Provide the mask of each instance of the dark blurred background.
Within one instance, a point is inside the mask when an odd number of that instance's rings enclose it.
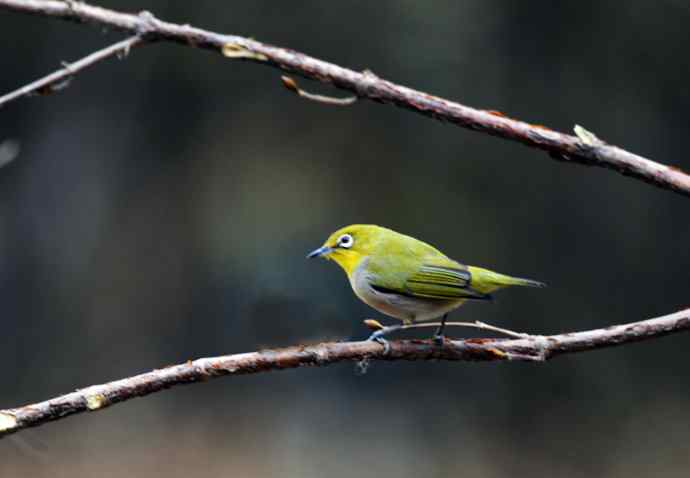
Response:
[[[342,272],[332,264],[304,259],[334,229],[353,222],[381,224],[426,240],[460,261],[545,281],[550,289],[502,291],[496,303],[465,306],[453,316],[535,333],[556,333],[638,320],[675,311],[690,303],[690,202],[686,198],[601,169],[558,163],[539,151],[444,124],[392,107],[363,101],[344,109],[301,100],[281,87],[278,70],[168,43],[137,49],[124,61],[111,60],[79,75],[66,90],[47,97],[23,99],[0,109],[0,139],[21,143],[18,159],[0,170],[0,297],[2,312],[0,408],[16,406],[192,358],[330,339],[367,336],[361,319],[380,316],[354,297]],[[560,358],[546,364],[376,363],[361,377],[352,364],[223,379],[161,393],[98,413],[73,417],[0,441],[0,477],[250,477],[585,476],[686,476],[690,461],[690,383],[687,378],[688,336],[678,335],[640,344]],[[640,2],[362,1],[340,2],[101,1],[100,5],[130,11],[148,9],[161,18],[274,43],[470,105],[570,132],[576,122],[612,143],[666,164],[688,169],[690,8],[684,1]],[[0,11],[0,93],[9,91],[123,37],[97,28]],[[304,88],[341,97],[348,94],[300,79]]]

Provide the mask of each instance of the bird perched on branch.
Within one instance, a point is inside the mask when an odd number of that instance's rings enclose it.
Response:
[[[335,261],[345,272],[356,295],[365,303],[384,314],[400,320],[405,324],[442,318],[434,338],[438,341],[442,341],[448,313],[469,300],[490,301],[495,290],[510,286],[545,287],[543,283],[528,279],[513,277],[478,267],[464,265],[451,259],[429,244],[380,226],[356,224],[344,227],[331,234],[322,246],[308,254],[308,258],[321,257]],[[374,333],[370,338],[380,339],[383,334],[401,327],[393,326]]]

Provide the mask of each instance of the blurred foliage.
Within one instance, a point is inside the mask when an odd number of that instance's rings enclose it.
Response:
[[[476,304],[460,309],[455,316],[540,334],[582,329],[667,314],[688,304],[690,223],[688,199],[606,171],[554,162],[543,153],[364,100],[344,109],[301,100],[280,86],[280,71],[174,45],[158,44],[135,50],[126,60],[106,62],[78,76],[67,89],[51,96],[16,101],[0,111],[0,139],[20,142],[20,156],[0,170],[0,299],[3,305],[0,359],[4,365],[0,407],[9,407],[195,357],[367,334],[360,320],[378,315],[354,298],[342,273],[330,264],[307,262],[303,256],[337,227],[354,222],[379,223],[424,239],[461,261],[546,281],[550,289],[504,291],[494,305]],[[687,337],[676,336],[648,343],[558,359],[544,366],[424,363],[375,364],[365,376],[357,376],[352,365],[226,379],[167,392],[92,415],[71,418],[21,435],[38,454],[9,440],[0,441],[0,477],[161,476],[452,476],[457,475],[686,476],[690,460],[687,450],[690,389],[684,364]],[[103,6],[130,11],[149,9],[162,19],[255,37],[445,97],[569,132],[577,122],[607,141],[666,164],[690,170],[687,152],[690,64],[687,60],[689,8],[682,2],[510,2],[471,0],[460,2],[170,2],[101,1]],[[7,92],[121,37],[95,28],[1,11],[0,91]],[[342,93],[302,80],[304,89],[338,95]]]

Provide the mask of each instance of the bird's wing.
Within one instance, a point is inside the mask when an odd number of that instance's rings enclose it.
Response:
[[[405,282],[405,288],[407,292],[413,296],[436,299],[466,299],[491,300],[492,297],[488,294],[484,294],[476,290],[471,287],[471,273],[465,268],[459,265],[456,267],[443,265],[423,264],[417,271],[409,276]]]
[[[446,300],[465,299],[492,300],[491,295],[482,293],[471,287],[472,275],[466,267],[445,257],[438,257],[419,262],[411,259],[404,265],[399,262],[392,264],[385,259],[371,261],[369,270],[373,273],[369,279],[369,283],[376,291],[387,293],[394,293],[413,297]]]

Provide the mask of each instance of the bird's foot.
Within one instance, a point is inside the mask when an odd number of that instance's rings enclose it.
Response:
[[[369,341],[377,341],[385,335],[384,330],[385,332],[385,328],[382,328],[372,333],[367,339]]]
[[[382,337],[377,337],[372,340],[382,345],[383,347],[383,355],[386,356],[390,353],[391,347],[389,341]]]
[[[402,327],[398,325],[394,325],[392,326],[387,326],[380,328],[374,332],[369,336],[367,340],[374,341],[380,344],[384,347],[384,355],[387,355],[390,351],[391,347],[389,342],[383,336],[398,330]]]

